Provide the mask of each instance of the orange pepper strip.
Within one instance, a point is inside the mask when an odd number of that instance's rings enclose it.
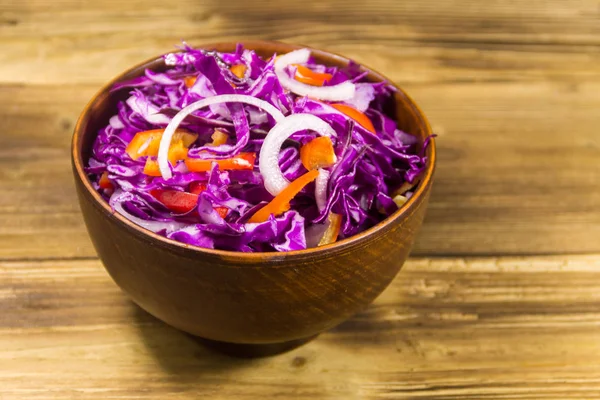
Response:
[[[109,180],[107,171],[105,171],[101,176],[99,182],[99,187],[103,189],[113,189],[114,187],[111,181]]]
[[[197,77],[193,76],[186,76],[184,79],[185,86],[188,88],[191,88],[195,83],[197,79]]]
[[[231,158],[225,159],[205,159],[185,158],[185,164],[189,170],[195,172],[203,172],[210,171],[212,162],[216,162],[221,170],[253,170],[256,157],[256,153],[246,152],[248,153],[241,153]]]
[[[217,129],[215,129],[213,135],[212,133],[211,137],[213,141],[211,145],[214,146],[219,146],[227,143],[229,136],[225,133]]]
[[[146,175],[156,177],[160,177],[161,173],[159,168],[158,163],[155,159],[148,157],[145,164],[143,172]]]
[[[237,77],[241,79],[242,78],[244,78],[246,70],[246,65],[242,64],[237,64],[230,67],[230,71]]]
[[[131,158],[135,160],[143,156],[157,156],[164,129],[155,129],[146,131],[138,132],[127,146],[126,151]],[[172,147],[179,142],[186,148],[196,141],[198,135],[187,131],[183,129],[177,129],[172,138]]]
[[[330,166],[334,164],[336,160],[336,158],[331,139],[325,136],[321,136],[314,139],[302,146],[300,150],[300,158],[302,163],[307,170],[311,170]]]
[[[135,160],[142,156],[151,155],[155,155],[158,153],[158,149],[163,130],[161,129],[154,130],[137,132],[126,148],[126,151],[131,158]]]
[[[255,213],[249,220],[250,223],[259,223],[267,221],[270,215],[279,215],[290,209],[290,201],[308,184],[316,179],[319,173],[318,170],[313,170],[304,174],[292,182],[272,200],[266,205]]]
[[[321,73],[315,72],[308,68],[304,66],[295,64],[296,69],[295,79],[300,82],[306,84],[314,86],[323,86],[325,82],[331,80],[333,76],[328,73]]]
[[[323,236],[318,244],[320,246],[332,243],[336,241],[340,231],[342,222],[342,216],[331,212],[328,217],[329,225]]]
[[[183,160],[187,157],[188,149],[184,145],[182,141],[178,140],[179,141],[172,142],[168,152],[168,158],[171,164],[175,166],[178,160]]]
[[[371,121],[365,114],[350,106],[342,104],[329,104],[334,108],[346,115],[374,134],[376,134],[376,131]]]

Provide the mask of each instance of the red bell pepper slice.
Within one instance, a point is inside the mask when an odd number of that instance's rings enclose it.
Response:
[[[198,195],[204,191],[205,191],[207,187],[207,183],[197,182],[192,182],[190,185],[189,189],[190,193],[192,193]],[[226,217],[229,211],[229,209],[225,207],[215,207],[215,209],[223,219],[224,218]]]
[[[231,158],[225,159],[207,159],[185,158],[185,164],[189,170],[195,172],[206,172],[211,170],[212,162],[216,162],[221,170],[253,170],[256,157],[256,153],[246,152],[248,153],[241,153]]]
[[[198,199],[198,195],[186,192],[171,190],[155,189],[150,191],[151,195],[154,197],[166,207],[171,210],[178,213],[187,213],[194,209],[197,205]]]
[[[101,176],[99,180],[99,187],[103,189],[113,189],[114,187],[111,181],[109,180],[107,171],[104,171]]]

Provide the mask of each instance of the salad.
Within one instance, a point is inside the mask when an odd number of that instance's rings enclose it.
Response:
[[[94,186],[115,211],[144,228],[171,239],[199,247],[244,252],[291,251],[328,244],[356,234],[378,223],[397,210],[411,195],[426,164],[425,150],[428,140],[420,147],[417,138],[398,129],[395,120],[383,111],[395,88],[384,82],[370,83],[355,62],[341,68],[318,64],[306,48],[264,59],[239,44],[233,53],[220,53],[185,47],[181,51],[165,55],[166,72],[147,70],[143,76],[114,85],[111,91],[126,91],[128,98],[118,104],[118,111],[98,133],[86,171]]]

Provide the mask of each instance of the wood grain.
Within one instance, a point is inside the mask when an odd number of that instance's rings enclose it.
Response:
[[[12,82],[63,82],[66,76],[73,82],[96,82],[118,74],[126,67],[165,51],[184,38],[192,43],[220,40],[253,39],[281,40],[311,45],[333,51],[338,50],[350,56],[359,55],[360,60],[370,60],[369,50],[373,45],[401,50],[406,44],[424,48],[442,45],[474,47],[484,47],[494,43],[555,45],[583,47],[585,52],[597,52],[600,44],[600,11],[596,0],[554,0],[481,2],[477,0],[441,0],[430,2],[376,0],[368,2],[335,0],[331,1],[312,0],[303,2],[285,1],[275,8],[270,1],[179,1],[166,3],[158,0],[125,2],[99,1],[90,4],[73,1],[28,0],[23,2],[11,1],[0,6],[2,11],[0,37],[3,43],[3,55],[10,63],[0,62],[0,75]]]
[[[600,255],[566,255],[570,253],[600,253],[600,112],[600,6],[597,0],[478,1],[474,0],[398,1],[311,0],[298,2],[187,0],[170,1],[78,1],[12,0],[0,2],[0,399],[5,399],[228,398],[335,399],[589,399],[600,398]],[[433,258],[414,258],[371,308],[294,352],[268,359],[239,360],[216,354],[139,310],[121,294],[97,261],[78,211],[69,163],[69,140],[77,115],[100,86],[127,67],[172,48],[184,38],[193,44],[240,39],[276,39],[340,52],[379,71],[406,89],[427,113],[438,136],[439,166],[426,221],[413,253]]]
[[[47,399],[52,398],[104,399],[125,398],[188,399],[199,395],[221,400],[228,398],[336,399],[419,398],[442,399],[519,398],[530,399],[600,398],[600,343],[597,336],[600,325],[600,258],[596,256],[411,259],[391,286],[367,310],[305,346],[283,355],[258,360],[239,360],[212,353],[191,338],[159,322],[132,304],[115,286],[97,260],[29,262],[4,262],[0,264],[0,376],[1,398]]]

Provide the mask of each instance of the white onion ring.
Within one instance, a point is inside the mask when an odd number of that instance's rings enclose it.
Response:
[[[329,171],[321,168],[315,182],[315,198],[316,202],[319,212],[325,209],[327,201],[327,187],[330,175]]]
[[[308,60],[311,52],[307,49],[299,49],[280,56],[275,60],[274,70],[282,86],[294,93],[298,95],[310,97],[328,101],[343,101],[353,98],[355,93],[356,87],[352,82],[348,81],[332,86],[313,86],[302,83],[292,78],[286,73],[285,68],[292,64],[305,64]]]
[[[310,130],[315,131],[323,136],[335,136],[336,132],[329,124],[315,115],[304,113],[288,115],[273,127],[266,136],[260,151],[259,158],[259,169],[264,181],[265,188],[274,196],[278,194],[291,183],[285,178],[278,164],[278,158],[283,142],[290,137],[293,133],[304,130]]]
[[[172,174],[168,162],[168,152],[171,142],[173,134],[186,117],[197,110],[213,104],[232,102],[244,103],[255,106],[262,109],[268,113],[274,118],[276,122],[282,121],[285,117],[276,107],[265,101],[249,95],[219,95],[202,99],[187,106],[177,113],[171,120],[167,126],[162,136],[159,148],[157,160],[162,177],[166,180],[171,178]]]

